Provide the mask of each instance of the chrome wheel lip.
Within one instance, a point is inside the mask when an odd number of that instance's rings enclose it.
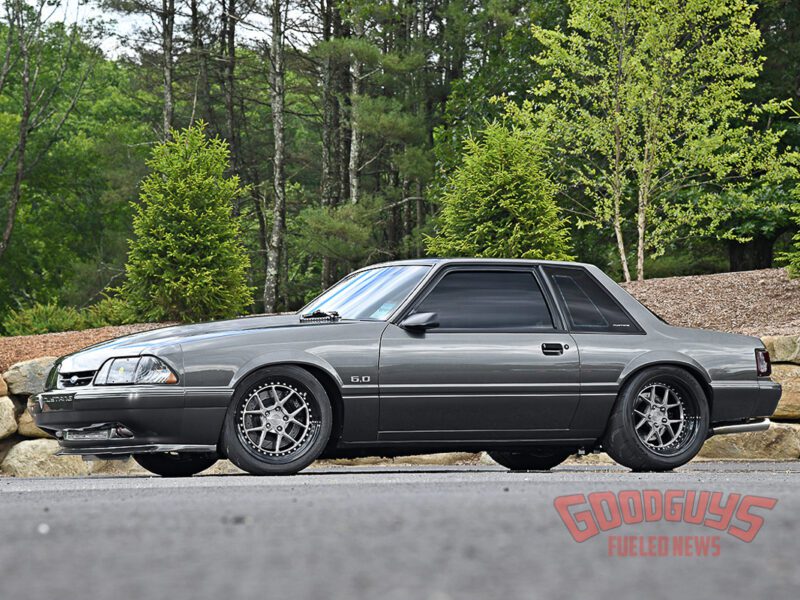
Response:
[[[240,404],[237,422],[237,434],[241,442],[259,457],[268,459],[282,458],[300,454],[310,443],[319,427],[319,421],[313,418],[312,405],[308,398],[308,393],[285,381],[269,381],[252,388]]]
[[[661,456],[674,456],[683,451],[694,438],[698,416],[696,408],[679,389],[672,385],[661,381],[655,381],[642,386],[635,399],[632,413],[633,427],[639,441],[650,451]]]

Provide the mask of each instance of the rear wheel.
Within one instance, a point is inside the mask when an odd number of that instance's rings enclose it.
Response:
[[[542,470],[548,470],[560,464],[577,450],[573,448],[553,447],[547,447],[543,446],[520,452],[498,451],[492,451],[488,452],[489,456],[497,463],[513,471]]]
[[[225,454],[239,468],[256,475],[287,475],[296,473],[311,464],[321,453],[329,439],[332,422],[331,404],[325,389],[316,378],[302,368],[293,366],[268,367],[250,376],[239,386],[225,419],[223,438]]]
[[[709,411],[707,398],[701,386],[691,374],[679,367],[665,366],[645,369],[633,377],[623,388],[609,422],[602,446],[615,461],[636,471],[667,471],[683,465],[696,456],[706,439],[709,426]]]
[[[133,459],[142,467],[152,473],[166,477],[188,477],[201,472],[214,465],[218,459],[217,454],[201,453],[188,453],[172,452],[166,453],[133,454]]]

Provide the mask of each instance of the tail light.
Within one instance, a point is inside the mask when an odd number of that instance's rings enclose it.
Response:
[[[755,349],[757,376],[769,376],[772,372],[769,352],[765,349]]]

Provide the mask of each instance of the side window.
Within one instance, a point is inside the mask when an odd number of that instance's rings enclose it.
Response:
[[[415,307],[414,312],[436,312],[440,321],[439,330],[531,330],[554,329],[554,324],[542,292],[533,274],[527,271],[455,271],[447,274],[437,283],[432,291]]]
[[[595,332],[640,333],[640,328],[625,312],[607,291],[584,270],[579,268],[559,267],[545,267],[544,269],[567,312],[571,331]]]

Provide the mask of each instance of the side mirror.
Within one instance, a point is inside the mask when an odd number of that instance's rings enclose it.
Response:
[[[438,327],[439,325],[437,313],[415,313],[404,319],[400,324],[401,327],[407,330],[419,332]]]

